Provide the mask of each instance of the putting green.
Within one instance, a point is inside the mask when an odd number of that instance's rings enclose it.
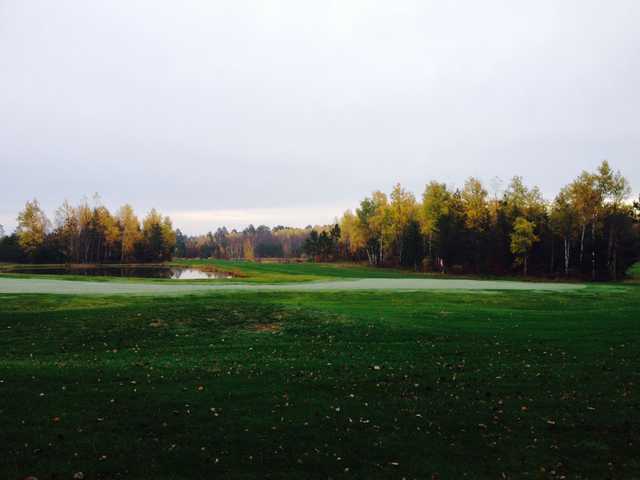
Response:
[[[564,291],[585,288],[584,284],[551,283],[481,280],[441,279],[409,279],[371,278],[302,283],[272,284],[190,284],[186,285],[162,283],[108,282],[75,281],[47,279],[34,279],[0,278],[0,293],[17,294],[21,293],[42,294],[99,294],[104,295],[121,294],[152,295],[169,295],[226,291],[250,290],[259,291],[319,291],[374,290],[412,291],[427,290],[474,290],[478,291],[495,290],[525,290],[548,291]]]

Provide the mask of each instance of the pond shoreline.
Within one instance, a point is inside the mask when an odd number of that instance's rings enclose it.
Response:
[[[214,280],[229,279],[233,277],[233,273],[224,271],[214,268],[203,268],[195,266],[188,266],[152,263],[143,264],[137,263],[130,264],[57,264],[23,265],[12,264],[3,266],[0,270],[2,274],[16,275],[71,276],[123,279],[153,279],[176,280]]]

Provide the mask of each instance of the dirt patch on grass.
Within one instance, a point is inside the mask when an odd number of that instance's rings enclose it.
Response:
[[[276,333],[282,331],[282,325],[278,323],[262,323],[258,324],[252,325],[249,329],[254,332],[263,333]]]

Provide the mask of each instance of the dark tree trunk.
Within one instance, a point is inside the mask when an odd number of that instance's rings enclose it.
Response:
[[[591,230],[592,242],[592,280],[596,280],[596,246],[595,229],[596,231],[595,219],[594,219]]]
[[[581,232],[580,249],[580,254],[579,261],[580,269],[582,269],[584,253],[584,241],[586,226],[587,225],[583,223]]]
[[[568,237],[564,237],[564,268],[565,276],[568,276],[569,272],[570,249],[570,243]]]

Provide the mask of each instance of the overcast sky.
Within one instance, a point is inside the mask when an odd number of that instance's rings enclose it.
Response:
[[[473,174],[488,182],[496,175],[506,181],[517,173],[550,196],[584,169],[592,169],[605,157],[628,177],[636,195],[640,186],[640,6],[638,0],[434,1],[176,1],[50,1],[0,0],[0,223],[11,229],[25,201],[36,196],[50,215],[65,198],[75,202],[98,191],[109,208],[130,201],[141,215],[153,206],[173,216],[175,225],[190,233],[204,232],[222,225],[327,223],[375,189],[389,190],[398,181],[419,195],[431,178],[458,185]]]

